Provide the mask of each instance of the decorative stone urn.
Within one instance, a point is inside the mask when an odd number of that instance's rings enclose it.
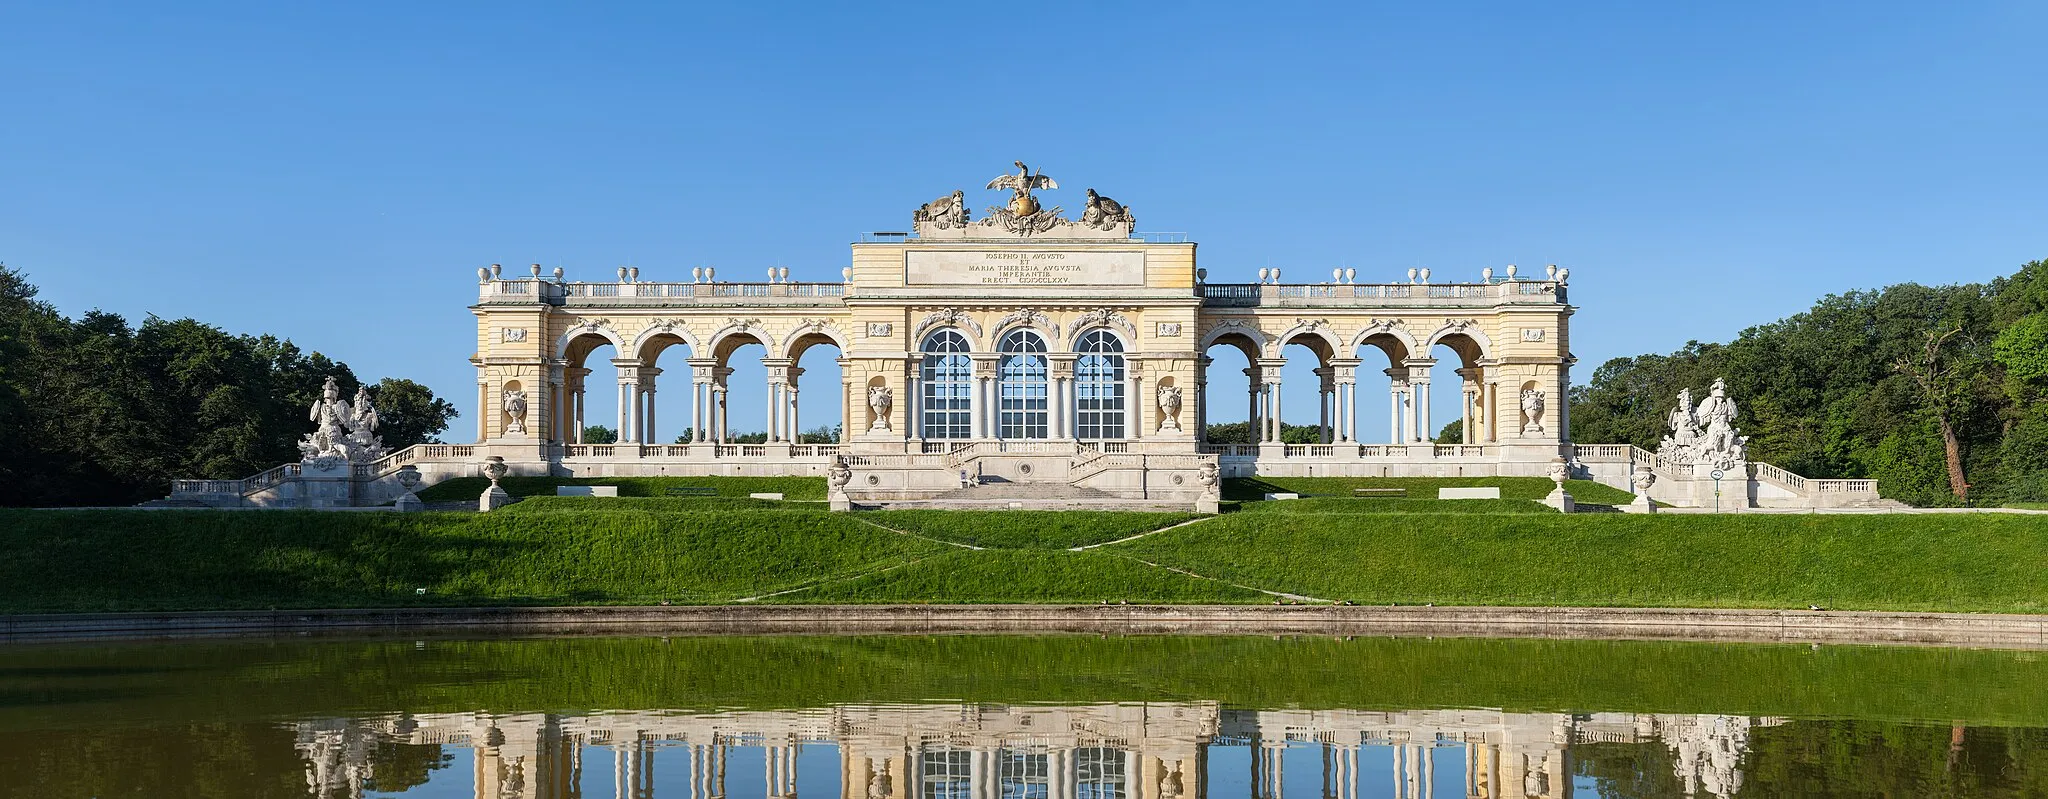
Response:
[[[1161,385],[1158,389],[1158,401],[1160,413],[1160,419],[1157,432],[1178,431],[1182,428],[1176,419],[1182,407],[1182,391],[1177,385]]]
[[[846,486],[852,481],[853,473],[843,456],[834,455],[826,474],[828,482],[828,497],[831,511],[848,511],[852,509],[849,495],[845,492]]]
[[[1571,495],[1565,490],[1564,485],[1570,474],[1569,466],[1563,457],[1552,458],[1547,474],[1553,480],[1555,488],[1542,502],[1565,514],[1574,512],[1575,504]]]
[[[489,456],[485,461],[481,471],[492,483],[479,499],[479,511],[487,512],[511,503],[511,497],[499,484],[500,479],[508,473],[509,469],[502,456]]]
[[[415,494],[424,479],[415,466],[408,464],[399,469],[394,477],[404,492],[396,499],[395,508],[401,512],[414,512],[424,510],[424,504]]]
[[[1656,513],[1656,506],[1649,496],[1650,489],[1655,483],[1657,479],[1651,467],[1646,464],[1638,464],[1634,468],[1631,482],[1635,490],[1635,497],[1625,510],[1634,513]]]

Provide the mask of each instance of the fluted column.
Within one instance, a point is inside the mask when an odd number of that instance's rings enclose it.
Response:
[[[786,381],[786,406],[788,441],[793,444],[801,444],[802,430],[799,409],[799,389],[798,380],[804,370],[797,367],[790,367]]]
[[[1208,385],[1207,372],[1214,359],[1204,356],[1197,359],[1195,366],[1194,392],[1191,401],[1192,406],[1190,415],[1194,423],[1195,440],[1200,443],[1207,443],[1209,439],[1208,430],[1208,404],[1206,398],[1206,392]]]
[[[1255,366],[1242,370],[1248,379],[1248,409],[1246,442],[1250,444],[1260,444],[1264,439],[1265,425],[1261,414],[1262,396],[1264,389],[1264,381],[1259,369]]]

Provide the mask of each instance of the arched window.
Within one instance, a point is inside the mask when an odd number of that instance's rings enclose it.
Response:
[[[1000,412],[999,421],[999,437],[1006,439],[1045,439],[1048,435],[1048,392],[1046,346],[1039,334],[1026,330],[1016,330],[1005,335],[998,349],[1001,354],[998,367]]]
[[[1075,363],[1076,424],[1078,438],[1082,440],[1112,440],[1125,438],[1126,385],[1125,380],[1125,361],[1122,342],[1108,330],[1097,329],[1084,334],[1076,347],[1080,355]]]
[[[967,439],[973,436],[971,415],[972,367],[967,340],[955,330],[940,330],[927,337],[921,349],[924,353],[921,372],[923,418],[921,422],[923,437],[939,439]]]

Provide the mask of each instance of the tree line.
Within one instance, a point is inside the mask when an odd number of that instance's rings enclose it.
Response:
[[[2048,261],[2035,261],[1991,282],[1931,286],[1909,283],[1824,297],[1806,312],[1744,330],[1730,343],[1689,342],[1675,353],[1617,358],[1603,364],[1570,393],[1572,439],[1579,442],[1624,443],[1655,449],[1680,388],[1702,392],[1715,377],[1725,378],[1742,414],[1736,424],[1749,438],[1750,460],[1769,462],[1809,477],[1876,478],[1883,495],[1918,505],[1956,506],[2048,501],[2048,359]]]
[[[0,506],[126,505],[166,495],[171,478],[237,479],[301,457],[295,443],[309,430],[308,411],[331,375],[350,398],[361,383],[348,365],[273,336],[236,335],[192,319],[165,320],[152,315],[135,326],[119,315],[93,309],[74,320],[36,298],[37,290],[22,271],[0,265]],[[433,440],[456,414],[454,407],[414,381],[387,377],[368,387],[381,419],[378,434],[393,449]]]

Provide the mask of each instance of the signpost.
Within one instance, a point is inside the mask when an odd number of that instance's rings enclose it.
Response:
[[[1720,513],[1721,482],[1725,472],[1720,469],[1713,469],[1710,474],[1715,484],[1715,512]]]

